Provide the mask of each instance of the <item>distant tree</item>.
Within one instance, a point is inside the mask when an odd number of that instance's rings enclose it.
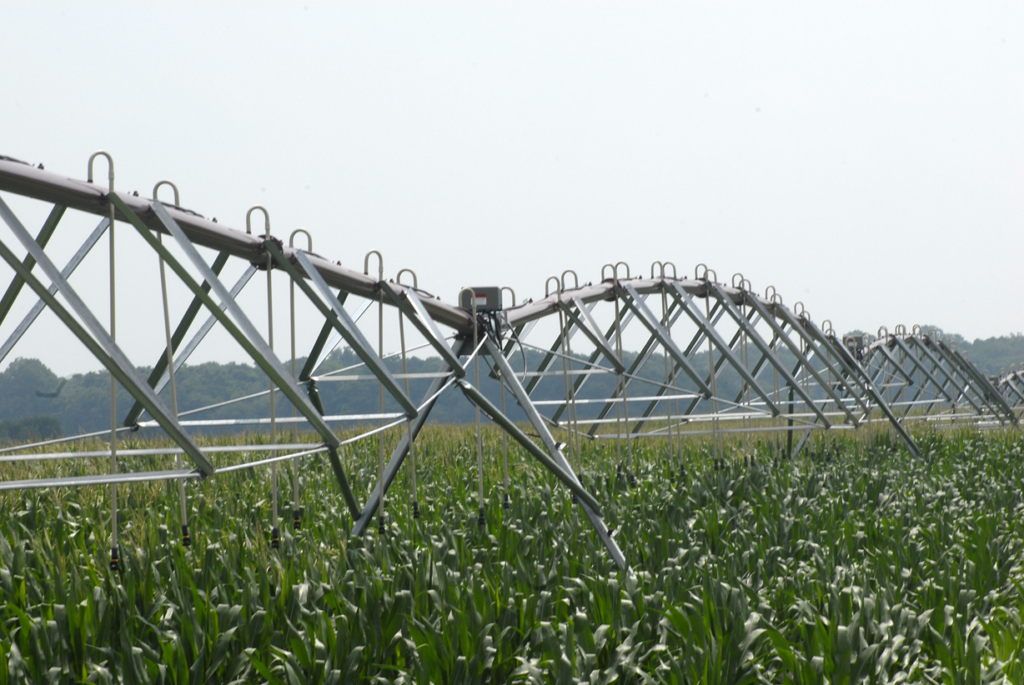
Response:
[[[963,336],[953,333],[947,333],[937,326],[929,325],[923,325],[921,328],[923,333],[927,335],[933,335],[938,338],[947,340],[951,343],[955,344],[959,349],[969,349],[971,345]]]
[[[6,419],[0,420],[0,442],[9,443],[20,443],[53,438],[61,436],[63,432],[60,420],[56,417],[50,416],[40,416],[15,419]]]
[[[9,418],[56,414],[53,393],[62,380],[37,359],[17,358],[0,375],[0,417]]]

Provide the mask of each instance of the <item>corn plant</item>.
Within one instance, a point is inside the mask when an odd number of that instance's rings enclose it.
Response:
[[[299,479],[303,526],[299,531],[283,530],[281,549],[269,547],[270,487],[267,471],[243,470],[187,486],[192,547],[180,546],[176,484],[157,483],[122,486],[120,505],[122,569],[112,573],[107,562],[110,509],[106,488],[38,490],[0,493],[0,682],[265,683],[653,682],[682,683],[1024,682],[1024,504],[1021,497],[1024,439],[1017,433],[925,433],[916,437],[928,456],[917,460],[881,436],[871,445],[853,438],[811,444],[797,459],[778,458],[770,442],[741,455],[741,443],[727,443],[724,463],[716,462],[707,443],[693,442],[674,455],[667,444],[636,444],[636,485],[622,475],[613,443],[603,440],[583,444],[581,481],[605,506],[605,517],[633,568],[620,573],[565,488],[515,447],[509,453],[511,508],[504,508],[501,437],[485,433],[486,525],[477,524],[475,434],[461,427],[428,427],[417,441],[418,518],[412,518],[409,473],[397,479],[386,500],[386,530],[351,538],[351,519],[324,460],[315,456],[282,471],[281,494]],[[376,483],[376,444],[358,443],[343,455],[355,491],[364,501]],[[95,472],[104,465],[82,462],[5,466],[3,478]],[[263,438],[252,436],[252,454],[218,455],[217,463],[258,457]],[[163,466],[156,457],[131,457],[124,464],[139,469]]]

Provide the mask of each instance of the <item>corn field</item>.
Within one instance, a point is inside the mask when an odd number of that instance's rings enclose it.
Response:
[[[497,682],[578,683],[927,683],[1024,682],[1024,573],[1023,439],[1018,432],[920,434],[925,459],[915,459],[882,435],[871,445],[851,439],[812,445],[794,460],[775,459],[770,441],[756,446],[751,462],[733,444],[723,466],[716,468],[707,444],[694,441],[670,457],[667,445],[634,445],[636,484],[624,476],[613,442],[584,444],[581,481],[598,498],[633,571],[619,572],[566,489],[514,447],[509,452],[510,507],[505,509],[500,434],[485,433],[486,525],[478,525],[476,435],[470,428],[431,427],[415,443],[420,518],[412,517],[409,473],[401,475],[386,499],[386,530],[350,538],[351,520],[326,463],[315,457],[282,471],[281,493],[291,493],[291,477],[300,479],[302,530],[282,529],[281,549],[270,549],[269,471],[245,470],[187,486],[192,547],[181,547],[176,483],[120,486],[121,571],[109,570],[109,501],[106,487],[5,492],[0,497],[0,683],[462,683]],[[375,482],[378,446],[367,440],[343,455],[355,489],[364,502]],[[4,466],[4,479],[88,472],[98,464]],[[154,457],[124,459],[140,469],[157,464]]]

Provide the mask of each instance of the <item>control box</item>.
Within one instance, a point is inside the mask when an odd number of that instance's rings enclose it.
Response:
[[[502,311],[502,292],[500,287],[475,287],[471,289],[467,288],[462,291],[460,297],[460,307],[468,311],[472,311],[474,303],[474,294],[476,309],[477,313]]]
[[[856,336],[847,336],[844,340],[845,345],[850,354],[859,361],[863,361],[863,348],[869,344],[868,335],[858,335]]]

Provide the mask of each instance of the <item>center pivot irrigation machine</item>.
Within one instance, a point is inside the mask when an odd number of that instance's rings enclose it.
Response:
[[[117,567],[117,483],[176,479],[181,484],[183,543],[188,544],[184,481],[262,465],[273,469],[273,544],[278,540],[277,465],[286,461],[326,456],[353,520],[352,535],[363,535],[377,511],[382,528],[384,498],[408,456],[412,474],[412,506],[415,513],[415,439],[441,395],[456,389],[476,406],[479,513],[484,524],[483,446],[480,437],[481,412],[567,487],[618,566],[628,566],[603,520],[601,503],[580,482],[582,440],[613,441],[623,475],[633,480],[635,440],[661,440],[669,455],[680,455],[685,439],[709,440],[717,465],[725,456],[724,437],[734,433],[749,447],[753,433],[772,435],[775,459],[793,457],[818,431],[883,430],[895,433],[913,455],[920,455],[907,425],[1016,425],[1024,403],[1024,373],[1014,370],[995,379],[986,377],[949,343],[915,328],[840,339],[828,322],[815,323],[799,303],[789,308],[771,286],[758,295],[740,274],[723,284],[712,270],[698,265],[692,278],[680,276],[672,262],[654,262],[649,274],[634,275],[623,262],[603,266],[600,282],[581,284],[573,270],[548,279],[543,298],[518,304],[508,288],[465,288],[453,306],[424,292],[407,268],[386,279],[380,252],[367,255],[359,272],[313,253],[311,234],[297,228],[286,243],[271,233],[270,218],[261,206],[248,211],[245,231],[232,229],[181,206],[177,187],[166,181],[155,184],[151,200],[115,189],[113,160],[101,151],[89,158],[87,180],[72,179],[0,156],[0,191],[45,205],[50,213],[34,237],[0,195],[0,216],[27,256],[18,255],[10,238],[0,240],[0,256],[15,274],[0,303],[0,325],[21,295],[35,303],[0,348],[4,359],[46,307],[111,373],[111,430],[4,449],[2,462],[95,458],[109,459],[108,474],[0,481],[0,489],[109,485],[112,508],[112,566]],[[187,418],[226,403],[178,412],[175,373],[214,327],[223,327],[267,377],[271,416],[233,422]],[[146,378],[116,343],[115,229],[125,225],[156,253],[153,291],[161,294],[162,334],[154,344],[151,373]],[[69,280],[106,232],[109,247],[109,324],[104,326]],[[254,452],[251,443],[199,447],[193,431],[224,424],[269,424],[271,443],[257,448],[266,458],[218,467],[217,456]],[[318,383],[370,378],[380,386],[377,413],[335,415],[321,400]],[[347,444],[377,435],[379,443],[378,481],[362,504],[351,489],[340,453]],[[81,246],[62,269],[45,249],[68,211],[101,217],[92,232],[63,237]],[[274,272],[290,284],[291,369],[274,353]],[[296,368],[295,299],[324,320],[301,369]],[[434,374],[408,374],[407,321],[441,366]],[[162,431],[177,447],[119,450],[119,434],[144,427]],[[266,330],[257,330],[251,297],[247,312],[239,295],[260,269],[266,276]],[[359,357],[359,367],[318,375],[322,363],[341,340]],[[320,444],[277,442],[278,425],[305,423],[320,436]],[[166,470],[123,472],[118,458],[145,454],[168,458]],[[174,328],[168,305],[168,270],[173,288],[187,288],[192,300]],[[55,452],[53,446],[98,436],[110,439],[106,450]],[[497,405],[481,389],[481,368],[501,388]],[[409,380],[428,376],[431,384],[421,398],[410,397]],[[93,163],[101,156],[108,167],[107,185],[93,182]],[[376,332],[363,332],[358,322],[367,309],[376,311]],[[623,337],[628,328],[643,343],[635,354],[624,352]],[[342,425],[365,427],[357,436],[342,441],[334,430]],[[387,459],[384,432],[394,430],[403,436]],[[279,393],[295,408],[291,416],[281,416],[274,401]],[[529,429],[510,418],[505,400],[522,410]],[[118,385],[134,398],[133,406],[117,408]],[[233,268],[241,274],[231,287],[220,279]],[[403,373],[393,373],[387,361],[401,357]],[[506,505],[508,483],[507,440],[503,457]],[[160,189],[173,194],[173,205],[157,200]],[[254,213],[264,223],[261,233],[251,230]],[[385,413],[385,394],[398,409]],[[301,235],[308,249],[293,245]],[[537,389],[550,378],[546,394]]]

